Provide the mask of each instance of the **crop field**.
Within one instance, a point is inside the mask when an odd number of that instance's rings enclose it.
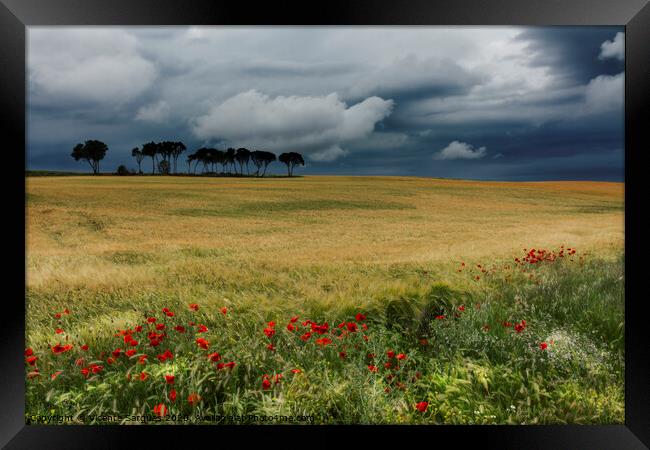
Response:
[[[171,176],[26,177],[26,418],[29,423],[198,423],[455,424],[624,423],[624,184],[600,182],[485,182],[399,177],[218,178]]]

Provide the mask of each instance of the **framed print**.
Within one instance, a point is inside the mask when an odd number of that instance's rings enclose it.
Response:
[[[9,238],[23,264],[11,264],[4,327],[2,442],[8,448],[122,447],[141,437],[169,445],[226,434],[288,442],[346,430],[370,442],[405,431],[431,442],[467,443],[471,439],[498,448],[645,448],[650,442],[648,348],[642,311],[644,258],[640,192],[647,146],[650,8],[645,1],[552,3],[495,1],[441,3],[368,1],[309,5],[293,2],[257,7],[221,2],[1,1],[2,112],[11,144],[6,146]]]

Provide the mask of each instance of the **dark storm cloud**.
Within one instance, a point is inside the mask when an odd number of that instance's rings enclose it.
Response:
[[[247,146],[275,151],[302,151],[308,158],[304,173],[407,175],[485,179],[588,179],[623,180],[623,30],[619,27],[478,28],[474,27],[358,27],[354,28],[136,27],[48,28],[30,27],[28,35],[28,169],[87,170],[69,156],[73,145],[87,139],[102,139],[110,148],[102,168],[113,171],[120,163],[135,167],[129,151],[149,140],[183,140],[191,151],[202,145]],[[273,172],[282,173],[282,166],[275,163]]]

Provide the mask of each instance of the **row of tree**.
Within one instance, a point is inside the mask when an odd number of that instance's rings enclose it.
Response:
[[[265,176],[268,166],[277,159],[287,166],[288,176],[293,176],[294,168],[298,165],[304,166],[304,160],[301,154],[295,152],[281,153],[278,158],[273,152],[257,150],[252,151],[244,148],[221,150],[213,148],[202,147],[187,156],[188,174],[196,174],[198,166],[202,165],[201,173],[216,173],[219,166],[221,166],[221,173],[243,175],[245,166],[247,175],[251,175],[249,163],[253,164],[255,168],[254,176]],[[152,164],[152,174],[156,174],[156,168],[160,174],[178,173],[177,163],[180,155],[188,149],[182,142],[166,141],[144,143],[141,148],[133,148],[131,154],[138,165],[138,173],[142,173],[142,164],[145,158],[151,158]],[[83,160],[87,161],[95,174],[99,173],[99,163],[105,156],[109,146],[99,140],[88,140],[83,144],[79,143],[74,147],[71,155],[76,161]]]

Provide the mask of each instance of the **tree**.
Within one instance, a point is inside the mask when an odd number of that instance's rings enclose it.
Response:
[[[171,166],[168,160],[164,159],[159,162],[158,166],[159,172],[160,173],[164,175],[168,175],[170,172],[170,168]]]
[[[186,150],[186,146],[181,142],[173,142],[171,146],[171,155],[173,159],[173,169],[174,173],[177,173],[177,161],[180,155]]]
[[[99,173],[99,162],[104,158],[108,148],[106,144],[97,140],[87,140],[84,144],[78,143],[73,149],[71,155],[76,161],[83,160],[87,161],[93,170],[93,174]]]
[[[269,164],[276,160],[276,156],[273,152],[261,151],[253,151],[250,156],[251,160],[257,168],[256,176],[260,176],[259,173],[263,166],[263,172],[261,176],[265,176],[266,171]]]
[[[235,167],[235,173],[236,175],[235,156],[236,152],[234,148],[228,148],[225,153],[226,164]]]
[[[155,172],[155,162],[156,156],[158,152],[158,144],[157,144],[152,141],[151,142],[144,144],[141,151],[144,156],[151,157],[152,161],[152,174],[156,173]]]
[[[288,171],[288,175],[289,177],[293,176],[293,170],[296,165],[300,165],[304,166],[304,160],[301,154],[294,152],[287,153],[282,153],[278,158],[279,161],[287,165]]]
[[[235,160],[239,163],[240,167],[240,173],[243,174],[243,165],[246,164],[247,170],[247,174],[250,175],[249,168],[248,170],[248,165],[250,158],[251,153],[248,149],[244,148],[238,148],[235,155]]]
[[[138,165],[138,173],[142,173],[141,167],[141,163],[143,160],[145,156],[139,149],[140,148],[136,147],[132,149],[132,157],[134,157],[135,158]]]

